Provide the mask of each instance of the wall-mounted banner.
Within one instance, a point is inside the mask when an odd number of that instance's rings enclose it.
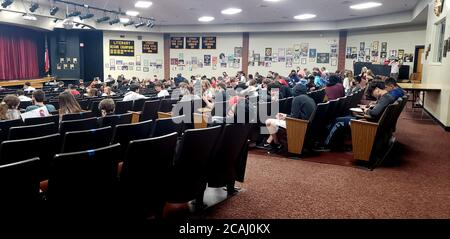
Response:
[[[186,49],[200,49],[200,37],[186,37]]]
[[[148,54],[157,54],[158,52],[158,42],[154,41],[142,41],[142,52]]]
[[[134,56],[135,54],[135,52],[134,41],[130,40],[110,40],[110,56]]]
[[[216,49],[217,45],[217,38],[215,37],[202,37],[202,49]]]
[[[171,49],[184,49],[184,37],[171,37]]]

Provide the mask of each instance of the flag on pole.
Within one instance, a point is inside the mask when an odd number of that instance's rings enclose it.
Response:
[[[50,70],[49,54],[48,46],[47,37],[46,35],[45,40],[45,73],[47,73],[48,74]]]

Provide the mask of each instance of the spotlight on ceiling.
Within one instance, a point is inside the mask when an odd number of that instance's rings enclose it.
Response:
[[[67,16],[68,17],[76,17],[81,15],[81,12],[79,11],[75,11],[77,10],[70,12],[69,13]]]
[[[130,20],[129,22],[122,24],[126,27],[132,25],[136,24],[135,23],[134,21]]]
[[[4,0],[1,5],[3,8],[6,8],[13,3],[13,0]]]
[[[150,28],[153,28],[155,25],[154,21],[152,20],[148,20],[146,26]]]
[[[52,7],[50,10],[50,15],[55,16],[53,15],[57,15],[56,14],[59,10],[59,8],[55,6],[56,7]]]
[[[116,18],[112,20],[108,23],[111,25],[112,25],[116,24],[120,22],[120,19]]]
[[[36,21],[38,19],[36,17],[30,14],[25,14],[24,16],[23,14],[23,19],[32,21]]]
[[[33,2],[30,7],[30,9],[29,7],[30,12],[34,12],[39,8],[39,4],[34,2]]]
[[[99,23],[105,22],[110,20],[110,17],[106,16],[103,17],[98,19],[97,18],[96,22]]]
[[[94,14],[90,13],[86,13],[86,14],[79,16],[80,20],[90,19],[90,18],[94,17]]]

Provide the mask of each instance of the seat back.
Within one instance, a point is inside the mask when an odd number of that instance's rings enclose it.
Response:
[[[25,109],[30,106],[33,105],[32,101],[21,101],[19,105],[19,109]]]
[[[110,126],[114,128],[116,125],[125,124],[131,124],[132,122],[132,113],[126,113],[128,114],[115,115],[111,115],[99,118],[99,127],[105,127]]]
[[[86,110],[88,110],[90,102],[90,100],[80,100],[79,102],[78,100],[79,106],[80,104],[81,109]]]
[[[146,101],[146,99],[138,99],[140,100],[136,100],[133,102],[133,106],[132,111],[139,112],[143,110],[144,105]]]
[[[53,122],[49,123],[37,125],[25,126],[14,127],[10,128],[8,138],[8,140],[14,140],[40,137],[54,134],[58,133],[58,129],[57,125]]]
[[[68,132],[75,131],[80,131],[93,129],[97,128],[97,118],[88,118],[90,119],[86,119],[67,121],[62,121],[60,125],[60,133],[63,135]]]
[[[53,122],[57,127],[59,124],[59,115],[53,115],[51,116],[44,117],[30,118],[26,118],[24,122],[24,124],[29,126],[30,125],[37,125],[49,123]]]
[[[115,113],[118,114],[124,114],[129,112],[127,111],[132,111],[133,107],[133,101],[117,101],[116,104]]]
[[[203,194],[207,180],[207,174],[206,167],[208,161],[213,154],[213,150],[218,139],[222,129],[220,126],[210,128],[189,130],[185,131],[177,152],[177,156],[175,157],[174,168],[172,178],[172,191],[170,192],[169,201],[174,202],[188,202]]]
[[[122,152],[124,153],[130,141],[144,139],[149,138],[152,130],[153,122],[154,121],[150,120],[149,121],[139,122],[141,123],[131,124],[117,125],[114,130],[113,141],[113,143],[120,143],[122,148]]]
[[[171,134],[175,132],[180,136],[181,136],[183,132],[184,124],[182,123],[178,123],[176,122],[181,122],[184,117],[185,116],[177,116],[179,117],[175,117],[163,119],[157,119],[155,122],[151,136],[154,137],[160,137],[166,135]]]
[[[208,163],[208,187],[221,187],[229,185],[233,185],[237,178],[238,167],[241,153],[246,145],[250,129],[250,125],[246,124],[230,124],[224,126],[220,137],[216,144],[215,156],[211,158]]]
[[[165,113],[172,112],[173,105],[177,103],[178,102],[177,100],[173,100],[169,98],[165,99],[162,99],[160,105],[159,112],[163,112]]]
[[[154,120],[158,119],[158,109],[159,111],[161,101],[159,100],[153,100],[151,101],[146,101],[143,106],[142,113],[140,117],[140,121],[143,121]]]
[[[101,101],[99,100],[91,100],[89,108],[90,111],[93,112],[96,117],[100,117],[101,116],[101,112],[100,112],[99,108],[98,108]]]
[[[315,91],[310,93],[309,96],[314,100],[316,104],[323,103],[326,95],[325,89],[320,89],[322,90]]]
[[[8,120],[0,121],[0,142],[1,142],[7,139],[9,133],[9,129],[13,127],[15,127],[22,126],[24,122],[20,119],[16,119],[18,120]]]
[[[76,113],[72,114],[68,114],[62,115],[62,121],[66,121],[75,120],[85,119],[95,117],[95,113],[94,113],[91,111],[87,111],[85,112]]]
[[[328,109],[326,116],[325,123],[327,125],[329,124],[336,119],[336,115],[339,105],[339,100],[332,100],[328,102],[330,103],[329,104]]]
[[[71,132],[67,132],[64,137],[61,153],[77,152],[82,151],[95,149],[105,147],[110,145],[113,132],[113,127],[106,127],[104,128],[94,129],[90,130]]]
[[[41,167],[40,169],[41,177],[45,179],[48,175],[48,171],[50,163],[55,154],[59,153],[61,146],[61,137],[59,133],[52,135],[36,138],[17,140],[5,141],[1,144],[0,149],[0,165],[14,163],[27,160],[31,158],[40,157],[40,162]]]
[[[161,137],[146,139],[131,141],[127,150],[120,177],[123,198],[126,203],[126,211],[134,210],[132,213],[144,214],[149,211],[158,211],[163,207],[165,200],[167,190],[169,189],[170,171],[172,167],[178,137],[176,133],[172,133]]]
[[[39,188],[40,184],[39,169],[39,157],[15,163],[0,166],[0,187],[2,191],[2,195],[0,198],[0,202],[11,203],[13,204],[19,202],[26,202],[30,203],[39,201]]]
[[[294,97],[289,97],[288,99],[287,97],[282,105],[280,105],[280,113],[289,114],[287,115],[291,114],[292,106],[292,104]]]
[[[48,185],[48,200],[52,202],[66,202],[91,203],[95,204],[102,203],[107,204],[115,199],[114,194],[117,184],[118,162],[118,157],[120,150],[120,145],[116,144],[108,147],[87,151],[63,154],[57,154],[54,158],[50,173]]]

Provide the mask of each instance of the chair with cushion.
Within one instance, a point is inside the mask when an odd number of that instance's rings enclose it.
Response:
[[[0,202],[9,203],[4,205],[6,206],[13,205],[19,202],[34,203],[38,202],[40,198],[39,193],[40,180],[39,169],[39,158],[31,159],[14,163],[0,166],[0,183],[1,193]],[[26,204],[22,206],[26,206]]]
[[[36,125],[49,123],[53,122],[55,125],[59,125],[59,115],[52,115],[50,116],[45,117],[29,118],[25,119],[24,124],[28,126],[31,125]]]
[[[188,130],[184,134],[182,139],[179,144],[174,162],[174,167],[171,176],[170,175],[171,181],[170,191],[168,195],[168,202],[173,203],[184,203],[196,199],[197,205],[201,206],[202,204],[204,190],[207,182],[207,163],[213,155],[213,151],[222,129],[221,125],[209,128]]]
[[[94,114],[96,117],[100,117],[101,115],[101,113],[99,109],[98,110],[99,104],[102,101],[98,100],[91,100],[89,107],[89,110],[94,113]]]
[[[154,120],[158,119],[158,112],[160,105],[161,101],[159,100],[153,100],[151,101],[146,101],[143,107],[142,113],[141,113],[140,117],[140,121]]]
[[[62,115],[62,121],[77,120],[90,118],[95,117],[95,114],[91,111],[87,111],[85,112],[78,113],[72,114],[68,114]]]
[[[61,151],[61,153],[65,153],[82,151],[105,147],[110,145],[113,132],[113,127],[104,127],[106,128],[93,129],[84,131],[68,132],[65,134]]]
[[[32,101],[21,101],[19,107],[19,109],[26,109],[28,107],[33,105]]]
[[[136,100],[133,102],[133,106],[131,110],[132,111],[139,112],[143,110],[144,105],[147,99],[138,99],[140,100]]]
[[[149,138],[152,131],[153,123],[152,119],[148,121],[140,122],[141,123],[129,124],[118,125],[115,127],[112,144],[113,143],[120,143],[122,148],[122,152],[124,153],[130,141]]]
[[[97,118],[88,118],[90,119],[86,119],[67,121],[62,121],[60,125],[60,132],[63,136],[66,132],[88,130],[97,128],[98,123]]]
[[[9,129],[13,127],[15,127],[22,126],[24,122],[20,119],[16,119],[18,120],[8,120],[0,121],[0,142],[1,142],[7,139],[9,133]]]
[[[59,153],[61,146],[61,138],[60,134],[52,135],[36,138],[17,140],[5,141],[1,144],[0,149],[0,165],[13,163],[22,161],[27,160],[31,158],[38,157],[40,158],[40,170],[41,176],[44,180],[48,175],[48,171],[50,163],[55,154]]]
[[[50,204],[61,210],[52,210],[67,216],[67,212],[79,214],[88,217],[93,214],[116,211],[109,205],[113,205],[117,202],[118,170],[118,157],[120,150],[120,144],[110,146],[93,150],[63,154],[57,154],[54,158],[52,165],[48,182],[47,199]]]
[[[58,133],[58,126],[54,124],[56,123],[51,122],[51,123],[42,124],[38,125],[24,126],[14,127],[10,128],[9,133],[8,140],[15,140],[40,137],[54,134]]]
[[[182,135],[184,124],[181,122],[184,117],[185,116],[180,116],[176,117],[163,119],[157,119],[154,124],[153,130],[151,136],[154,137],[159,137],[176,132],[180,136]]]
[[[98,119],[99,123],[99,127],[105,127],[110,126],[114,128],[116,125],[127,124],[131,124],[132,122],[132,113],[126,113],[128,114],[115,115],[111,115],[103,117],[101,117]]]
[[[163,136],[155,138],[131,141],[128,147],[120,176],[122,197],[125,204],[123,208],[129,215],[146,219],[145,218],[150,213],[160,215],[166,199],[166,192],[169,188],[168,183],[170,179],[169,177],[172,166],[178,137],[176,133]]]
[[[116,104],[115,113],[118,114],[123,114],[127,113],[133,109],[133,101],[117,101]]]

